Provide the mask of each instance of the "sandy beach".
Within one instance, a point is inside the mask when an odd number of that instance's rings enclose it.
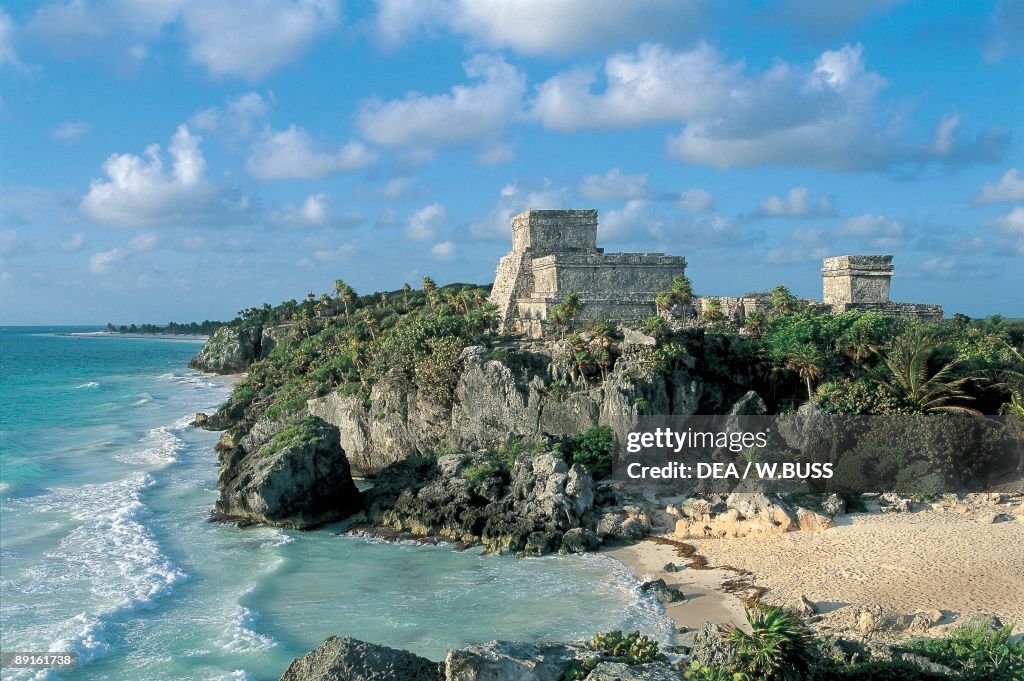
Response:
[[[977,612],[994,614],[1018,633],[1024,632],[1024,516],[1010,514],[1008,520],[990,523],[991,509],[971,510],[959,508],[893,514],[863,513],[837,517],[834,527],[821,532],[791,532],[773,537],[687,540],[712,568],[726,566],[748,572],[754,584],[767,589],[762,598],[763,602],[790,606],[804,595],[822,612],[835,611],[846,606],[879,606],[886,612],[898,615],[940,609],[948,623]],[[682,627],[697,627],[705,620],[720,624],[740,624],[743,618],[742,594],[724,592],[722,582],[737,578],[737,571],[726,569],[663,571],[665,563],[685,564],[687,560],[678,558],[673,546],[647,541],[608,552],[632,568],[641,579],[662,579],[684,591],[687,601],[667,606],[666,613]]]

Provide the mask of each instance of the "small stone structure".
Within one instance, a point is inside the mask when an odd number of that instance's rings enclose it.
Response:
[[[686,258],[658,253],[606,253],[597,246],[597,210],[528,210],[512,218],[513,249],[499,261],[490,300],[498,307],[502,332],[538,337],[544,335],[553,308],[572,291],[577,292],[583,304],[581,320],[607,320],[613,322],[637,322],[657,312],[654,303],[657,293],[671,289],[673,278],[685,272]],[[889,301],[890,280],[893,274],[892,255],[846,255],[823,259],[823,301],[807,300],[802,302],[820,312],[875,311],[890,315],[938,321],[943,318],[942,306]],[[741,327],[751,311],[771,312],[770,298],[765,293],[740,297],[696,296],[691,313],[697,323],[712,299],[717,302],[722,321]]]
[[[563,301],[570,291],[577,292],[583,304],[581,319],[620,322],[635,322],[655,313],[654,299],[660,291],[670,289],[673,278],[685,272],[686,258],[658,253],[606,253],[597,246],[597,210],[528,210],[512,218],[513,248],[499,263],[490,300],[499,308],[502,331],[537,337],[543,334],[553,307]]]

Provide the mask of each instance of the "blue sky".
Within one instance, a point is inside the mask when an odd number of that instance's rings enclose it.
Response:
[[[660,251],[685,255],[698,293],[735,295],[784,283],[801,296],[820,297],[820,258],[845,253],[893,253],[893,298],[942,304],[948,313],[1024,315],[1024,1],[950,3],[873,0],[716,3],[699,0],[386,0],[344,3],[339,0],[63,0],[0,3],[0,324],[160,322],[228,318],[241,308],[327,290],[339,276],[363,292],[396,288],[430,274],[437,282],[490,282],[498,258],[508,250],[510,215],[528,208],[598,207],[600,244],[609,250]]]

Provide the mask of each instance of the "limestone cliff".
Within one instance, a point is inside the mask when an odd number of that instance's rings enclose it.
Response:
[[[190,367],[218,374],[228,374],[244,372],[252,362],[260,357],[262,330],[261,326],[256,326],[239,329],[232,326],[223,326],[216,331],[189,363]]]
[[[308,413],[337,426],[355,475],[372,476],[390,464],[413,455],[428,455],[443,449],[498,449],[514,439],[529,442],[575,435],[594,425],[608,425],[619,438],[634,427],[641,413],[690,415],[726,411],[741,391],[727,382],[708,384],[701,365],[708,343],[700,333],[692,337],[693,354],[666,371],[653,366],[651,339],[631,332],[617,350],[621,353],[605,380],[582,374],[565,342],[521,343],[489,351],[481,346],[464,349],[458,380],[450,403],[441,403],[401,373],[393,372],[373,386],[369,400],[336,392],[308,401]]]

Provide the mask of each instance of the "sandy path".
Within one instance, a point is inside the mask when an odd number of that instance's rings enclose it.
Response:
[[[763,600],[783,604],[794,602],[802,593],[826,611],[848,604],[877,605],[888,611],[907,614],[922,610],[937,609],[962,615],[977,612],[994,613],[1018,631],[1024,630],[1024,522],[1014,521],[985,524],[971,516],[935,512],[920,512],[907,514],[856,514],[838,518],[834,528],[818,533],[793,532],[774,537],[688,540],[713,565],[730,565],[753,572],[756,584],[770,588]]]

